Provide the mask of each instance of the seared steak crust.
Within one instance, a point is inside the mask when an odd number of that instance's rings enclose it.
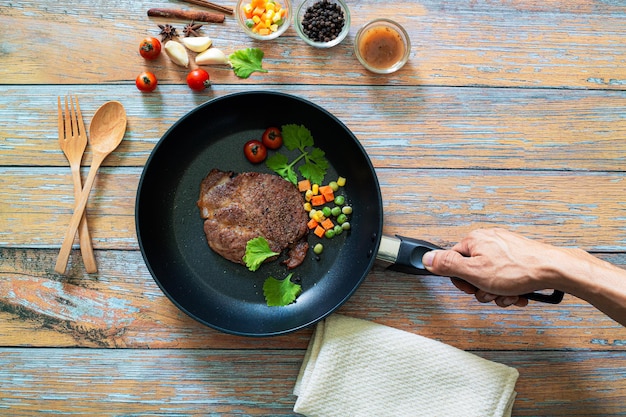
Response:
[[[212,169],[201,183],[200,196],[197,203],[204,221],[204,230],[209,246],[220,255],[234,262],[243,264],[243,259],[247,242],[251,239],[261,236],[267,240],[272,251],[279,253],[301,241],[307,232],[308,215],[303,207],[304,200],[297,188],[279,176],[254,172],[247,172],[239,174]]]

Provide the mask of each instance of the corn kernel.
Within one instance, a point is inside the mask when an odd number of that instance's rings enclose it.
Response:
[[[307,203],[304,203],[304,210],[308,212],[310,212],[312,210],[312,206],[309,202],[305,202]]]
[[[265,9],[268,11],[273,11],[277,8],[276,7],[275,3],[272,3],[268,2],[267,4],[266,2]]]
[[[278,25],[276,24],[271,24],[269,27],[272,32],[276,32],[278,29]]]
[[[275,14],[273,10],[269,10],[268,8],[265,13],[265,18],[269,20],[271,20]]]
[[[311,199],[313,195],[313,193],[311,189],[310,189],[305,192],[305,201],[309,202]]]
[[[314,214],[314,216],[313,218],[317,221],[321,223],[321,222],[325,220],[325,218],[322,211],[321,210],[317,210]]]
[[[346,178],[340,176],[339,178],[338,176],[337,182],[336,180],[338,186],[342,187],[345,186],[346,182]]]
[[[317,184],[313,184],[312,187],[312,191],[313,195],[318,195],[319,193],[319,185]]]
[[[257,24],[260,23],[261,20],[259,16],[255,15],[252,18],[252,19],[256,25]]]

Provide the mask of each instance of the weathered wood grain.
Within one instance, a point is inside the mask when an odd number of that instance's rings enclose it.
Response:
[[[143,37],[158,34],[157,23],[172,23],[182,28],[186,22],[146,17],[148,7],[172,7],[172,1],[120,0],[101,2],[0,0],[0,203],[0,415],[294,415],[292,390],[312,329],[274,338],[247,338],[223,334],[193,321],[173,305],[152,279],[137,247],[134,220],[135,193],[142,168],[157,141],[181,116],[211,98],[248,90],[272,90],[303,96],[333,113],[354,132],[371,157],[379,177],[384,200],[385,234],[399,233],[449,247],[474,227],[500,225],[557,245],[582,247],[619,266],[626,267],[626,111],[626,3],[621,0],[465,0],[381,1],[348,1],[353,15],[350,35],[341,45],[324,51],[307,47],[290,28],[278,41],[256,42],[243,35],[230,15],[225,23],[202,28],[227,53],[246,47],[261,47],[267,72],[239,80],[229,68],[208,67],[214,87],[198,95],[184,85],[187,70],[174,65],[163,55],[153,63],[142,60],[136,48]],[[375,269],[339,312],[426,336],[520,369],[514,416],[623,416],[626,396],[626,330],[583,301],[569,295],[557,306],[532,303],[527,307],[502,309],[459,292],[446,278],[414,276]],[[88,208],[99,268],[98,275],[85,274],[78,250],[73,250],[67,277],[51,271],[73,204],[71,179],[65,158],[57,146],[56,96],[77,93],[87,122],[105,100],[120,100],[130,116],[125,140],[98,175]],[[390,77],[366,73],[355,58],[351,47],[358,27],[376,15],[396,19],[406,27],[414,44],[408,65]],[[132,81],[144,68],[155,72],[161,82],[155,94],[139,94]],[[85,174],[92,154],[88,151],[83,162]]]
[[[383,196],[385,233],[392,234],[400,233],[433,241],[442,246],[452,246],[473,228],[499,225],[514,229],[529,236],[564,246],[575,246],[594,251],[626,251],[625,206],[622,199],[626,184],[626,175],[619,172],[602,173],[578,172],[417,169],[413,170],[377,169]],[[22,168],[0,167],[0,188],[4,196],[0,203],[0,212],[5,224],[0,231],[0,244],[13,247],[59,247],[73,208],[72,180],[68,168]],[[100,170],[87,208],[94,247],[109,249],[137,249],[134,218],[135,199],[141,168],[107,167]]]
[[[77,253],[72,254],[69,277],[62,277],[51,272],[57,251],[37,250],[0,249],[0,255],[3,259],[0,279],[0,346],[167,348],[305,348],[310,336],[310,329],[275,338],[243,338],[216,332],[192,320],[177,309],[161,292],[147,270],[138,251],[95,251],[100,273],[97,277],[86,274]],[[418,277],[375,268],[354,295],[339,311],[348,315],[375,321],[442,341],[468,350],[489,350],[496,346],[501,350],[563,350],[626,350],[626,329],[618,325],[581,300],[568,296],[562,304],[556,306],[534,303],[523,309],[516,308],[506,309],[478,303],[472,297],[458,291],[445,277]],[[625,267],[625,255],[602,254],[602,258]]]
[[[621,2],[579,1],[575,7],[564,6],[563,2],[515,1],[396,1],[391,9],[385,1],[351,2],[352,24],[348,38],[338,46],[325,50],[306,47],[292,28],[275,41],[263,43],[247,38],[230,15],[223,24],[206,25],[205,32],[214,39],[214,45],[228,52],[251,46],[260,47],[265,51],[264,67],[270,71],[267,75],[256,74],[246,80],[239,80],[229,69],[211,68],[211,77],[219,84],[334,84],[427,85],[472,86],[476,85],[604,89],[624,89],[626,80],[625,10]],[[10,29],[4,32],[2,42],[3,64],[0,68],[2,83],[47,84],[123,83],[130,86],[143,67],[152,69],[163,83],[183,83],[186,70],[175,66],[164,56],[148,64],[137,53],[138,42],[146,35],[158,35],[157,23],[171,22],[182,28],[186,22],[146,17],[147,8],[172,6],[168,2],[128,1],[82,3],[66,0],[42,4],[30,1],[14,2],[3,0],[1,4],[0,25]],[[394,76],[375,76],[362,68],[353,54],[353,40],[359,27],[375,15],[395,19],[405,26],[413,43],[410,62]]]
[[[260,416],[297,416],[292,410],[296,397],[291,393],[304,355],[302,350],[275,349],[260,351],[251,356],[248,351],[230,350],[199,350],[33,349],[2,348],[0,352],[0,383],[4,389],[0,396],[4,412],[13,415],[29,415],[39,413],[63,413],[67,415],[96,414],[102,416],[133,415],[195,415],[212,416],[235,415]],[[610,382],[626,379],[626,359],[622,353],[568,352],[496,352],[476,352],[479,356],[517,368],[521,373],[516,388],[517,393],[512,416],[623,416],[624,385]],[[547,367],[550,377],[545,377]]]
[[[363,144],[376,167],[419,168],[461,168],[622,171],[626,168],[626,122],[624,111],[626,104],[626,91],[583,91],[471,88],[344,87],[272,86],[271,90],[297,95],[324,107],[348,126]],[[120,100],[126,108],[129,120],[126,135],[120,147],[103,162],[107,166],[143,166],[155,144],[178,119],[197,106],[214,97],[250,90],[249,86],[215,85],[207,94],[194,94],[184,85],[160,87],[161,94],[144,95],[125,86],[39,86],[35,95],[29,87],[6,87],[6,94],[0,95],[0,165],[51,166],[67,166],[67,162],[57,145],[56,97],[72,92],[79,97],[85,120],[88,124],[97,108],[106,100]],[[83,162],[87,166],[91,159],[90,146]],[[269,89],[262,84],[254,89]]]

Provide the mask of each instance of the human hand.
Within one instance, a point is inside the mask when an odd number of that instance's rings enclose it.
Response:
[[[511,305],[524,306],[528,305],[528,300],[518,295],[550,288],[550,281],[557,273],[550,267],[562,251],[550,245],[528,239],[518,234],[503,229],[495,228],[493,229],[479,229],[472,232],[450,250],[439,250],[426,253],[423,258],[423,264],[430,271],[439,275],[449,276],[456,287],[469,294],[474,294],[477,300],[484,303],[493,301],[501,307],[507,307]]]

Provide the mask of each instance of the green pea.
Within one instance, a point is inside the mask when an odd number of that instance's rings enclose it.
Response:
[[[334,192],[336,192],[339,188],[338,183],[335,181],[331,181],[329,184],[329,185]]]
[[[336,220],[340,225],[346,222],[347,220],[347,216],[343,213],[338,216],[337,216]]]
[[[342,230],[350,230],[351,226],[349,222],[345,222],[340,226],[344,229]]]
[[[323,245],[321,243],[317,243],[314,247],[313,250],[316,255],[320,255],[323,251]]]
[[[345,197],[341,195],[339,195],[335,197],[334,202],[335,204],[340,206],[344,204],[345,204]]]
[[[325,206],[324,208],[323,206],[322,213],[323,213],[325,217],[327,217],[331,216],[331,208],[327,206]]]
[[[343,229],[341,225],[336,225],[333,229],[335,233],[335,236],[340,235],[343,231]]]
[[[345,206],[343,207],[342,208],[342,213],[348,215],[352,214],[353,210],[351,206]]]
[[[330,239],[334,237],[335,235],[335,233],[334,228],[332,229],[330,229],[325,232],[325,237]]]
[[[332,216],[337,217],[342,214],[341,209],[340,207],[336,206],[332,208],[331,211]]]

